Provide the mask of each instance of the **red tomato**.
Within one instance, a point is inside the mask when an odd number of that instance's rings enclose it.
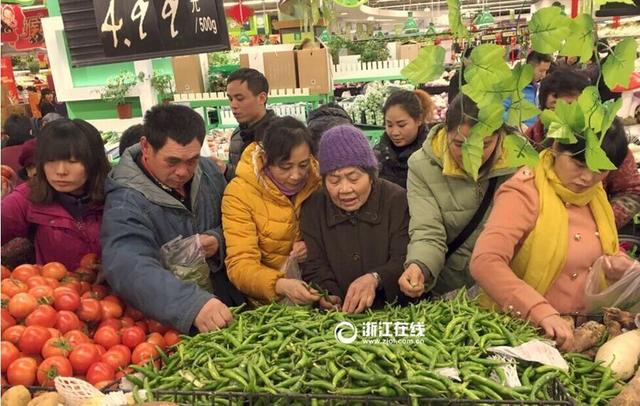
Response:
[[[99,302],[102,310],[102,316],[104,319],[115,318],[121,318],[123,311],[121,305],[113,301],[107,300],[105,299]]]
[[[0,300],[1,308],[3,308],[4,309],[8,307],[8,302],[9,302],[11,298],[5,294],[3,293],[0,294],[1,298]]]
[[[49,332],[51,333],[51,337],[54,338],[58,338],[62,336],[62,335],[58,329],[52,328],[48,328]]]
[[[42,284],[37,286],[31,287],[28,292],[31,295],[37,300],[39,304],[53,304],[53,288],[45,284]],[[33,279],[31,277],[30,281]]]
[[[88,282],[84,281],[80,281],[79,292],[81,294],[83,294],[89,292],[91,289],[91,284]]]
[[[17,319],[22,319],[28,316],[39,305],[36,299],[31,295],[27,293],[18,293],[12,297],[9,302],[8,309],[10,314]]]
[[[29,278],[33,276],[37,276],[40,274],[38,268],[33,265],[28,264],[24,264],[17,267],[12,271],[11,278],[14,279],[19,280],[26,283]]]
[[[41,272],[42,276],[46,277],[50,277],[59,281],[66,276],[67,272],[67,268],[61,263],[57,262],[51,262],[44,265]]]
[[[141,343],[135,348],[132,354],[132,362],[139,365],[144,364],[155,359],[159,354],[157,350],[153,344],[149,343]]]
[[[17,345],[26,327],[22,325],[15,325],[10,327],[3,331],[2,336],[2,340],[11,342],[15,345]]]
[[[165,326],[156,320],[150,319],[147,320],[148,329],[149,333],[157,332],[161,334],[167,333],[165,332],[169,330],[169,327]]]
[[[94,344],[97,349],[100,356],[101,357],[105,352],[106,354],[106,350],[104,346],[98,344]]]
[[[117,304],[121,307],[124,308],[124,304],[123,304],[121,299],[115,295],[111,295],[104,296],[103,300],[112,302]]]
[[[71,330],[64,334],[63,337],[68,340],[73,349],[74,348],[78,345],[85,343],[90,343],[91,341],[82,331],[76,330]]]
[[[125,376],[134,373],[133,369],[129,368],[125,368],[120,370],[119,370],[116,372],[115,379],[120,380]]]
[[[54,289],[55,289],[60,286],[60,282],[57,280],[53,278],[48,277],[44,277],[44,280],[46,284]]]
[[[113,328],[118,331],[124,327],[127,327],[125,326],[124,326],[121,320],[117,319],[106,319],[102,321],[101,321],[97,328],[99,329],[103,327],[109,327]]]
[[[21,351],[26,354],[40,354],[42,348],[47,340],[51,338],[51,334],[46,327],[39,326],[27,326],[25,329],[18,343],[18,346]]]
[[[58,337],[49,339],[44,345],[41,351],[43,358],[47,359],[53,356],[59,356],[68,357],[72,349],[70,342],[66,339],[62,337]]]
[[[146,335],[148,331],[148,327],[146,322],[144,320],[140,320],[135,322],[135,326],[140,327]]]
[[[81,299],[80,306],[77,311],[78,317],[82,320],[91,322],[92,321],[100,321],[102,316],[102,308],[99,301],[95,299]]]
[[[80,304],[80,297],[79,293],[75,290],[71,288],[67,287],[57,287],[53,292],[54,302],[53,304],[56,310],[62,310],[75,311],[79,308]]]
[[[87,371],[86,377],[88,382],[94,385],[99,382],[106,381],[113,381],[115,374],[115,369],[110,365],[106,363],[102,362],[97,362],[92,364]]]
[[[17,347],[12,343],[8,341],[2,341],[0,344],[1,369],[2,373],[5,373],[12,362],[19,358],[20,353]]]
[[[134,326],[135,324],[134,320],[130,317],[126,316],[124,316],[120,318],[120,319],[123,328],[130,327]]]
[[[38,276],[33,276],[29,278],[26,282],[29,288],[30,289],[39,286],[47,285],[47,282],[45,278],[41,276],[37,275]]]
[[[20,280],[12,278],[10,278],[3,281],[0,288],[1,293],[5,294],[10,298],[19,293],[28,291],[28,285],[24,282]]]
[[[63,286],[68,287],[73,289],[80,294],[80,282],[76,277],[70,276],[65,276],[60,282],[60,286]]]
[[[58,312],[58,313],[55,325],[55,328],[59,330],[63,334],[64,334],[72,330],[79,330],[81,327],[81,323],[77,315],[70,311],[66,310],[62,310]]]
[[[112,327],[106,326],[98,329],[94,336],[94,343],[99,344],[103,346],[108,350],[112,347],[121,343],[121,338],[117,330]]]
[[[131,356],[131,351],[127,346],[120,344],[111,348],[109,351],[115,351],[121,353],[123,357],[127,360],[127,366],[130,362]]]
[[[52,356],[52,357],[45,359],[40,365],[37,370],[37,380],[40,385],[47,387],[53,387],[53,381],[57,376],[66,377],[71,377],[73,373],[72,365],[68,359],[62,356]]]
[[[127,306],[124,315],[130,317],[135,321],[136,321],[140,320],[144,318],[144,315],[138,310],[131,306]]]
[[[76,277],[81,281],[87,282],[90,284],[94,283],[96,281],[97,275],[96,271],[87,268],[81,267],[75,270],[74,275]]]
[[[8,309],[1,309],[1,328],[4,333],[5,329],[10,328],[16,325],[16,321],[12,315],[10,314]]]
[[[155,332],[149,335],[146,340],[147,343],[150,343],[159,347],[163,350],[166,348],[166,343],[162,334]]]
[[[11,276],[11,272],[8,268],[3,265],[1,267],[1,279],[3,280],[10,277]]]
[[[123,344],[133,350],[137,346],[144,341],[145,337],[145,332],[141,328],[137,326],[122,329],[121,333],[122,337],[121,339]]]
[[[170,329],[164,335],[164,339],[167,346],[172,346],[176,344],[181,341],[181,339],[179,334],[176,330]]]
[[[87,343],[77,344],[69,355],[69,359],[73,368],[73,371],[77,374],[84,374],[91,365],[92,364],[100,360],[100,355],[98,350],[94,344]]]
[[[55,327],[58,315],[54,308],[49,305],[43,305],[38,306],[25,320],[25,324],[28,326],[32,326]]]
[[[20,357],[10,364],[7,370],[7,380],[10,385],[18,385],[31,386],[36,382],[37,361],[30,357]]]
[[[129,365],[130,361],[130,357],[125,357],[123,353],[119,351],[115,350],[109,350],[101,356],[101,361],[108,364],[112,366],[116,371]]]
[[[108,292],[108,288],[104,285],[93,285],[90,292],[93,294],[95,299],[101,300],[107,296]]]
[[[81,258],[80,265],[82,267],[90,269],[94,269],[96,266],[100,264],[100,260],[97,255],[98,254],[92,253],[88,253]]]

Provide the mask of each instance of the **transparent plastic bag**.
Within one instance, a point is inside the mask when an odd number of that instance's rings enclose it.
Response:
[[[285,278],[290,279],[296,279],[301,280],[301,271],[297,260],[294,256],[289,256],[286,261],[281,268],[280,271],[285,274]],[[286,298],[281,299],[279,303],[287,305],[294,305],[295,303]]]
[[[197,234],[183,238],[181,234],[161,247],[161,258],[164,266],[180,279],[184,281],[194,282],[201,288],[210,292],[214,291],[210,276],[210,270],[206,261],[205,252],[200,241],[199,235]]]
[[[587,277],[585,288],[585,297],[586,311],[591,314],[602,313],[604,307],[614,307],[634,313],[640,312],[640,264],[636,261],[624,274],[618,281],[607,286],[603,266],[605,259],[604,255],[595,261]]]

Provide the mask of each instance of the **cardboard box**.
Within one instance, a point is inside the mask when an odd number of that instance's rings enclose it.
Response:
[[[295,51],[285,51],[281,52],[272,52],[263,54],[264,66],[264,74],[269,84],[269,89],[292,89],[297,87],[297,81],[295,55]]]
[[[421,48],[420,44],[411,43],[409,44],[400,45],[399,50],[399,54],[398,59],[403,60],[405,59],[412,60],[416,58]]]
[[[205,91],[200,60],[198,55],[190,55],[186,56],[172,57],[172,63],[176,87],[176,93],[202,93]]]
[[[332,69],[331,56],[326,48],[320,48],[316,49],[309,49],[296,51],[296,58],[298,74],[298,83],[300,88],[309,88],[310,94],[327,94],[332,93],[333,89],[332,82]]]

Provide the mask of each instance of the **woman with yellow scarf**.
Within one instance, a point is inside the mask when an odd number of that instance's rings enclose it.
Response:
[[[569,348],[573,339],[571,329],[559,314],[584,311],[584,289],[587,275],[596,259],[603,255],[614,256],[603,262],[610,264],[605,271],[609,280],[618,280],[633,261],[625,257],[616,256],[619,250],[615,220],[602,183],[608,172],[593,172],[586,166],[584,138],[574,144],[564,144],[557,142],[550,148],[541,152],[539,163],[535,169],[523,168],[497,190],[493,209],[475,246],[470,266],[471,275],[485,292],[480,299],[485,305],[495,306],[518,317],[524,318],[539,326],[564,349]],[[602,147],[613,164],[617,166],[626,158],[627,142],[622,123],[617,118],[604,137]]]

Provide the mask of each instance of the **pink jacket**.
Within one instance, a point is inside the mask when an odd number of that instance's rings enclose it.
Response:
[[[102,206],[90,209],[83,221],[77,222],[60,204],[40,205],[33,204],[29,199],[30,189],[26,183],[19,186],[1,201],[1,240],[3,244],[17,237],[33,238],[36,251],[36,261],[39,265],[54,261],[62,262],[70,271],[74,271],[79,265],[82,256],[88,253],[96,253],[100,255],[101,248],[100,241],[100,229],[102,218]]]
[[[539,208],[539,197],[532,171],[521,169],[499,188],[494,198],[493,208],[482,232],[476,243],[470,265],[471,275],[477,282],[502,309],[524,319],[530,319],[537,325],[545,318],[551,315],[560,313],[583,312],[585,307],[584,298],[584,289],[588,272],[596,259],[602,255],[602,248],[599,240],[595,221],[588,206],[582,207],[567,204],[568,220],[568,235],[567,258],[564,266],[556,280],[544,296],[515,275],[511,269],[510,264],[515,254],[536,224]]]

